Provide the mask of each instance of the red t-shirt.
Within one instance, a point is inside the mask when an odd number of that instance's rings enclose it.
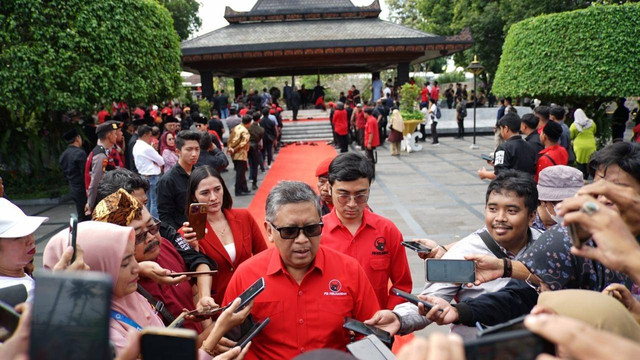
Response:
[[[334,113],[333,117],[334,131],[339,135],[347,135],[348,133],[348,126],[347,111],[343,109],[344,110],[336,110]]]
[[[104,110],[102,110],[97,114],[99,121],[100,125],[101,124],[105,122],[105,118],[110,115],[108,111]]]
[[[142,109],[138,107],[133,111],[134,115],[139,115],[140,119],[143,119],[145,114],[145,111]]]
[[[335,209],[323,217],[324,226],[322,236],[321,244],[337,251],[355,258],[363,268],[375,291],[378,301],[382,308],[392,309],[397,305],[407,301],[399,297],[391,294],[389,290],[389,279],[395,288],[408,292],[412,292],[412,280],[405,250],[401,244],[403,237],[398,228],[389,220],[366,209],[364,211],[362,223],[354,235],[340,222]]]
[[[539,152],[536,167],[535,181],[538,182],[539,174],[543,169],[550,166],[559,165],[568,165],[568,154],[566,150],[563,146],[557,144],[555,145],[544,149]]]
[[[190,310],[194,310],[195,306],[193,301],[192,290],[189,280],[176,285],[163,285],[155,282],[148,278],[140,277],[139,284],[155,298],[163,302],[168,310],[174,317],[178,317],[182,312],[183,308]],[[161,267],[176,272],[183,272],[188,271],[183,259],[172,244],[168,240],[161,238],[160,252],[156,261]],[[195,330],[200,334],[203,330],[201,324],[198,322],[185,321],[184,327]]]
[[[331,348],[345,351],[350,339],[349,332],[341,327],[346,316],[362,321],[368,319],[380,309],[373,290],[362,267],[352,258],[328,248],[320,246],[316,254],[315,261],[299,285],[293,279],[282,262],[278,249],[273,247],[253,257],[242,264],[231,278],[222,304],[228,304],[259,278],[264,276],[266,289],[256,297],[251,313],[254,321],[263,321],[267,316],[271,322],[255,337],[245,359],[291,359],[304,352],[324,348]]]
[[[369,138],[372,133],[373,137],[371,143],[371,147],[374,148],[380,145],[379,132],[377,120],[374,116],[368,116],[365,129],[364,136],[365,145],[369,145]]]
[[[427,87],[423,87],[421,91],[421,102],[427,102],[428,100],[429,92]]]
[[[435,86],[433,86],[431,90],[430,97],[436,101],[439,99],[439,87]]]
[[[239,117],[240,116],[244,116],[248,111],[248,109],[246,108],[244,108],[242,109],[238,112]]]
[[[363,110],[360,110],[356,115],[356,127],[358,130],[364,128],[366,124],[366,115]]]

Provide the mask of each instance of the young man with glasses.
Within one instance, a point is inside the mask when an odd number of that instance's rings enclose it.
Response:
[[[232,277],[226,290],[223,304],[230,303],[259,278],[264,277],[265,290],[256,296],[251,313],[254,321],[261,322],[270,317],[270,323],[255,337],[245,359],[291,359],[304,352],[320,348],[331,348],[345,351],[350,340],[348,332],[342,328],[345,316],[362,321],[379,309],[373,290],[363,270],[354,259],[321,245],[322,225],[318,197],[309,185],[299,182],[282,181],[272,189],[267,198],[265,228],[270,241],[276,245],[241,263]]]
[[[340,252],[354,257],[364,269],[376,293],[381,308],[392,309],[396,305],[405,301],[401,298],[391,294],[388,285],[390,279],[394,287],[410,293],[412,289],[412,280],[405,250],[401,243],[403,239],[401,232],[390,220],[373,213],[367,206],[371,183],[374,178],[373,164],[360,154],[354,153],[344,153],[337,156],[331,163],[329,169],[329,179],[334,207],[333,211],[323,217],[324,227],[322,237],[322,244]]]

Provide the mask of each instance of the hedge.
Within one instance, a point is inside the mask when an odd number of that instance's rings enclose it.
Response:
[[[504,42],[502,57],[496,74],[493,90],[495,94],[503,96],[529,96],[548,101],[555,101],[561,103],[577,103],[594,100],[604,101],[621,96],[640,95],[640,4],[635,4],[620,5],[593,6],[586,9],[535,17],[519,22],[511,27]]]

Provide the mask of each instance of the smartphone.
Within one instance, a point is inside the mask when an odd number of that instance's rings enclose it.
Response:
[[[348,344],[347,349],[355,358],[365,360],[395,360],[396,358],[389,348],[388,348],[381,342],[379,338],[374,335],[370,335],[358,341]]]
[[[241,300],[240,306],[236,309],[235,313],[241,310],[252,300],[261,292],[265,289],[265,284],[264,279],[262,276],[241,294],[239,296]],[[228,304],[225,308],[229,306]]]
[[[579,235],[578,229],[578,225],[574,223],[570,224],[569,223],[568,229],[570,240],[573,246],[577,248],[581,248],[582,246],[588,239],[582,240]]]
[[[71,214],[70,220],[69,237],[69,241],[68,245],[73,247],[73,253],[71,258],[70,263],[74,263],[76,256],[76,252],[77,232],[78,224],[77,215],[75,214]]]
[[[246,346],[255,336],[261,332],[264,327],[270,322],[270,318],[268,317],[261,322],[256,324],[243,336],[236,342],[238,344],[235,346],[239,346],[242,348],[246,347]]]
[[[196,239],[202,239],[205,235],[205,231],[207,219],[207,205],[204,203],[192,203],[189,207],[189,213],[188,220],[190,226],[196,234]]]
[[[391,346],[393,341],[392,336],[388,332],[373,326],[367,325],[360,321],[347,317],[344,318],[343,328],[347,329],[366,336],[370,335],[374,335],[380,339],[383,343],[389,347]]]
[[[194,316],[199,319],[213,318],[217,318],[227,307],[219,307],[217,308],[209,308],[201,310],[201,311],[196,309],[186,312],[185,315],[190,315]],[[174,323],[173,323],[168,327],[179,327],[179,325],[174,325]],[[175,319],[174,322],[178,321],[178,318]]]
[[[141,355],[142,360],[169,360],[178,359],[197,360],[198,353],[196,344],[197,342],[197,333],[189,329],[151,327],[142,330],[140,339]]]
[[[426,260],[426,280],[430,282],[466,283],[471,283],[475,281],[475,262],[468,260],[431,259]]]
[[[555,355],[555,345],[539,336],[527,330],[517,330],[480,337],[476,339],[465,343],[465,352],[467,360],[499,360],[522,359],[535,359],[538,355],[543,353]]]
[[[481,158],[484,160],[491,162],[493,161],[493,157],[489,155],[485,154],[481,154]]]
[[[13,335],[19,323],[20,315],[14,310],[12,306],[4,302],[0,301],[0,342],[3,342]]]
[[[478,336],[480,337],[489,335],[499,333],[517,330],[522,330],[526,329],[524,325],[524,319],[527,315],[522,316],[518,317],[503,323],[488,327],[478,332]]]
[[[178,277],[184,275],[188,276],[189,277],[193,277],[216,274],[219,271],[215,270],[210,270],[212,271],[190,272],[178,272],[169,274],[168,276],[173,277]]]
[[[431,252],[432,249],[424,246],[419,243],[420,242],[414,241],[402,241],[401,244],[407,248],[416,252],[420,252],[427,253]]]
[[[0,289],[0,301],[4,302],[10,306],[15,306],[27,300],[28,294],[27,290],[24,284],[17,284],[4,288]]]
[[[420,299],[416,296],[412,294],[406,292],[395,288],[391,288],[393,294],[403,298],[417,306],[421,302],[427,311],[428,311],[435,305]],[[442,308],[438,311],[442,312]]]
[[[112,287],[112,281],[110,276],[104,273],[92,272],[75,272],[69,271],[52,273],[47,271],[38,271],[35,275],[36,282],[32,312],[32,318],[30,338],[30,360],[67,360],[86,359],[89,353],[92,359],[101,360],[110,360],[112,356],[109,341],[109,328]]]

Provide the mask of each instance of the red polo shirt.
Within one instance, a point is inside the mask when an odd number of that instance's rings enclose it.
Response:
[[[336,134],[341,135],[347,135],[348,133],[348,126],[347,111],[343,109],[344,110],[335,110],[333,117],[334,130]]]
[[[360,110],[356,115],[356,127],[358,130],[364,128],[366,124],[366,115],[364,111],[365,110]]]
[[[330,348],[346,350],[346,346],[350,341],[348,332],[342,328],[344,317],[351,317],[363,321],[370,318],[379,308],[373,289],[360,265],[352,258],[320,245],[313,265],[299,284],[291,277],[282,262],[277,248],[273,247],[254,256],[240,265],[231,279],[226,291],[223,304],[229,303],[260,277],[265,277],[265,290],[257,296],[251,313],[255,321],[261,321],[270,316],[270,323],[255,337],[245,359],[290,359],[306,351],[322,348]]]
[[[429,91],[427,87],[426,86],[422,88],[421,93],[421,102],[423,102],[423,103],[428,101]]]
[[[377,119],[373,116],[368,116],[367,119],[364,136],[365,145],[369,145],[369,135],[373,133],[373,137],[371,143],[371,147],[374,148],[380,145],[379,133]]]
[[[544,149],[539,152],[536,167],[535,181],[538,182],[539,174],[543,169],[550,166],[559,165],[568,165],[568,154],[566,150],[563,146],[558,144]]]
[[[354,237],[340,221],[335,210],[323,217],[324,226],[322,236],[321,244],[344,254],[354,257],[363,267],[376,293],[379,302],[383,308],[393,309],[396,305],[407,301],[389,293],[389,279],[396,288],[408,292],[412,292],[412,280],[405,250],[401,243],[403,239],[401,232],[391,221],[366,209],[364,211],[362,223]]]

